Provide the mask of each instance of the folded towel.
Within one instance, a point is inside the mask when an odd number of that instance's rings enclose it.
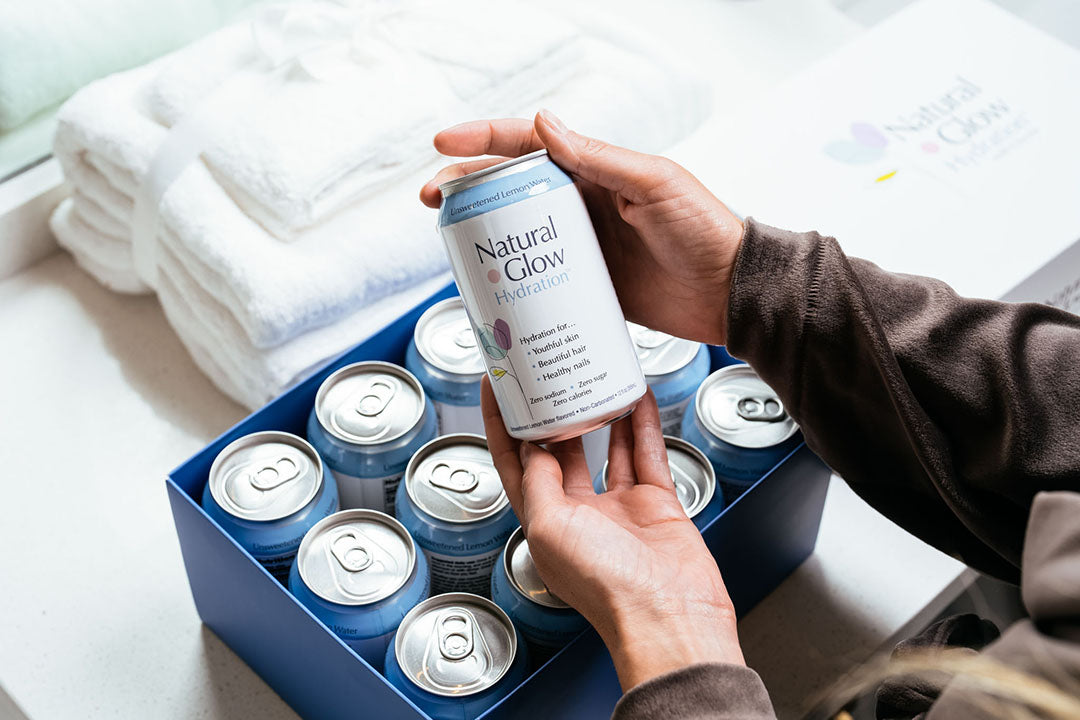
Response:
[[[38,112],[63,100],[80,87],[99,77],[144,63],[230,21],[236,13],[255,0],[6,0],[0,4],[0,131],[19,126]]]
[[[496,14],[481,0],[467,0],[451,3],[414,2],[385,5],[370,3],[354,8],[308,3],[262,9],[254,29],[235,25],[175,53],[147,85],[144,96],[149,116],[162,126],[170,127],[225,81],[249,74],[264,80],[270,64],[267,35],[289,36],[291,27],[303,22],[338,22],[326,42],[327,52],[338,51],[358,59],[334,63],[332,72],[313,80],[296,71],[280,73],[267,90],[215,118],[203,156],[215,177],[245,211],[279,237],[288,238],[430,158],[430,137],[449,122],[529,105],[573,75],[580,52],[576,28],[521,3],[501,3]],[[368,7],[389,7],[392,13],[370,20]],[[335,40],[335,35],[358,29],[365,30],[361,36]],[[484,38],[484,42],[462,42],[464,37]]]
[[[425,128],[415,151],[401,152],[389,166],[364,169],[386,180],[337,212],[316,204],[295,215],[331,213],[284,242],[253,218],[251,209],[272,207],[266,187],[237,190],[232,183],[257,183],[256,172],[225,179],[210,160],[193,162],[166,191],[160,205],[157,237],[159,270],[156,289],[167,316],[201,368],[226,394],[254,408],[349,346],[361,340],[445,282],[446,261],[431,213],[417,202],[416,189],[441,161],[430,147],[430,132]],[[90,85],[64,105],[54,149],[75,192],[56,212],[51,223],[59,242],[70,250],[81,266],[108,286],[122,292],[148,292],[135,273],[131,241],[134,198],[153,156],[179,115],[166,115],[165,108],[191,105],[178,94],[166,102],[164,88],[182,88],[183,84],[162,79],[178,67],[171,57]],[[543,99],[492,108],[492,115],[531,114],[540,103],[560,113],[580,130],[646,151],[659,151],[679,140],[706,117],[710,96],[704,84],[645,38],[609,28],[602,18],[577,43],[582,58],[569,80],[534,87]],[[301,78],[333,95],[336,86]],[[341,186],[364,186],[361,172]],[[569,61],[557,53],[543,56],[560,65]],[[299,148],[307,136],[281,138]],[[235,27],[212,36],[223,44]],[[310,187],[311,174],[290,187]],[[544,75],[536,67],[522,71],[528,77]],[[463,108],[459,120],[480,114]],[[462,74],[463,83],[481,76]]]

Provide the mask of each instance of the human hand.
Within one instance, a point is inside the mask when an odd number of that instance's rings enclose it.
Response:
[[[451,156],[495,155],[500,157],[463,162],[443,169],[421,190],[421,201],[436,209],[442,200],[437,185],[512,157],[546,147],[552,159],[565,170],[577,176],[624,313],[631,320],[671,335],[721,345],[726,341],[728,296],[736,255],[744,230],[742,223],[688,171],[668,159],[624,149],[567,130],[553,114],[542,110],[533,121],[514,119],[469,122],[441,131],[434,139],[436,150]]]
[[[630,416],[612,425],[607,492],[598,495],[593,489],[580,438],[550,444],[550,452],[532,443],[519,441],[508,436],[487,377],[482,382],[482,403],[489,448],[513,508],[524,529],[536,568],[549,589],[580,612],[596,629],[610,651],[624,692],[649,679],[700,662],[744,663],[737,637],[735,612],[713,557],[677,499],[667,460],[657,407],[651,389]]]

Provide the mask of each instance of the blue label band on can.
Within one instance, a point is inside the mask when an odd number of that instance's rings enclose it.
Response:
[[[628,413],[647,390],[611,280],[581,193],[574,181],[541,150],[440,185],[444,197],[439,224],[457,285],[475,333],[507,431],[518,439],[548,442],[579,436],[601,427]]]
[[[338,492],[334,478],[324,471],[323,464],[312,446],[297,436],[285,432],[267,431],[244,436],[227,445],[214,461],[202,497],[202,507],[224,530],[280,581],[284,582],[305,533],[318,522],[338,509]]]
[[[467,433],[484,434],[484,429],[480,401],[480,382],[485,372],[485,365],[467,314],[460,297],[446,299],[428,308],[418,321],[406,352],[406,368],[417,377],[434,406],[437,417],[440,434]]]
[[[537,572],[522,530],[519,526],[509,538],[496,563],[492,574],[491,585],[492,600],[505,612],[530,645],[551,650],[562,648],[589,626],[584,617],[550,591]]]
[[[397,486],[412,454],[436,435],[435,411],[415,376],[399,366],[379,361],[368,361],[353,364],[340,369],[328,377],[320,386],[307,426],[308,438],[336,479],[342,508],[366,508],[393,514]]]
[[[478,716],[498,702],[524,680],[527,672],[527,652],[520,636],[505,613],[489,600],[468,593],[450,593],[434,596],[416,606],[402,622],[386,654],[384,674],[387,680],[433,720],[459,720]]]
[[[431,568],[433,594],[456,591],[485,595],[489,592],[490,576],[497,557],[510,534],[518,525],[483,437],[469,434],[456,434],[439,437],[420,449],[410,461],[397,495],[397,516],[423,550]]]
[[[370,510],[343,510],[328,517],[312,528],[304,538],[289,576],[288,586],[293,595],[332,631],[377,670],[381,670],[393,633],[408,612],[429,595],[429,572],[425,558],[402,525],[386,514]]]
[[[711,374],[702,384],[685,414],[683,422],[683,437],[704,452],[714,466],[720,482],[745,489],[761,478],[802,441],[798,426],[786,412],[782,402],[748,365],[740,364],[722,368]]]
[[[648,385],[653,391],[659,410],[662,431],[664,435],[678,437],[681,433],[681,424],[685,409],[701,384],[709,374],[710,358],[707,346],[701,343],[678,338],[628,321],[627,326]]]

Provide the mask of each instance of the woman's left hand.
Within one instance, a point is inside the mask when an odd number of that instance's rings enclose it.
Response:
[[[675,494],[655,400],[650,390],[630,416],[612,425],[607,493],[595,493],[579,439],[550,444],[550,452],[532,443],[516,441],[507,434],[487,377],[483,380],[482,402],[489,446],[510,500],[523,526],[536,567],[550,590],[581,612],[597,630],[610,651],[624,691],[654,677],[702,661],[744,664],[737,637],[735,613],[715,561],[693,523],[688,519]]]

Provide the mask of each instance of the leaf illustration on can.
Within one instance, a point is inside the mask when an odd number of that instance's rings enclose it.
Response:
[[[490,357],[495,360],[500,360],[506,357],[508,347],[502,347],[498,341],[495,327],[489,324],[485,324],[478,329],[478,336],[484,352]],[[509,335],[507,331],[507,339]]]
[[[510,328],[507,322],[502,319],[496,319],[493,328],[494,338],[499,347],[505,351],[509,350],[511,346],[511,339]]]
[[[502,377],[507,374],[506,370],[500,367],[496,366],[492,367],[490,371],[493,377],[497,379]]]

